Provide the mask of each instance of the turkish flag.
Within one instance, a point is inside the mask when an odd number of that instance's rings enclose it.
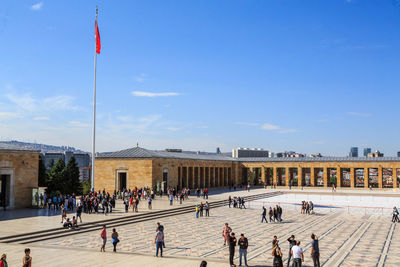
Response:
[[[97,18],[96,17],[95,26],[95,32],[96,48],[96,53],[99,54],[100,54],[101,46],[100,37],[99,30],[97,22]]]

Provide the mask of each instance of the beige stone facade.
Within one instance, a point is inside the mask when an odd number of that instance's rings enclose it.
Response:
[[[8,208],[17,208],[30,207],[32,204],[32,189],[38,187],[38,175],[39,155],[39,151],[13,150],[6,150],[0,149],[0,176],[2,196],[5,200],[6,204]]]
[[[311,160],[307,158],[294,160],[282,158],[278,159],[258,159],[246,160],[246,158],[237,159],[226,157],[208,160],[204,157],[198,159],[194,156],[190,159],[182,157],[175,153],[173,157],[169,158],[167,153],[163,152],[160,157],[105,157],[96,157],[96,165],[95,190],[104,189],[111,191],[144,186],[157,187],[164,183],[164,187],[185,188],[224,187],[249,183],[266,185],[289,186],[331,187],[333,184],[337,187],[362,188],[374,187],[379,188],[398,188],[400,180],[400,159],[381,159],[359,160],[340,158],[330,161],[324,158]]]

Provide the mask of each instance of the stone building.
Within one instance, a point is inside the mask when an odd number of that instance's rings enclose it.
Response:
[[[32,190],[38,187],[38,175],[39,155],[39,151],[24,150],[16,146],[4,144],[0,144],[0,206],[6,205],[7,208],[15,208],[30,207],[32,204]]]
[[[396,157],[368,158],[333,157],[299,158],[265,158],[261,157],[249,158],[234,158],[221,154],[202,154],[179,152],[155,151],[138,147],[100,155],[96,157],[96,165],[95,190],[104,189],[108,191],[147,186],[162,188],[171,187],[180,188],[187,187],[191,188],[204,187],[224,187],[245,184],[253,184],[284,186],[332,187],[333,183],[336,187],[361,188],[377,187],[382,188],[398,188],[400,181],[400,158]]]

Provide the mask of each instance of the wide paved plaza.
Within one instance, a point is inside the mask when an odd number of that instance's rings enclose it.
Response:
[[[252,202],[249,209],[234,209],[226,206],[210,210],[210,217],[196,218],[194,212],[121,226],[117,228],[121,241],[118,247],[119,253],[111,253],[112,245],[108,241],[105,254],[99,252],[101,242],[98,231],[94,231],[25,245],[0,243],[0,253],[9,253],[9,261],[13,266],[20,264],[23,249],[26,245],[32,249],[32,255],[40,266],[66,266],[70,263],[81,263],[80,266],[89,266],[94,263],[115,264],[130,264],[127,266],[199,266],[202,259],[207,260],[210,266],[228,266],[228,248],[223,245],[222,228],[225,222],[229,223],[236,234],[244,233],[249,240],[248,261],[250,266],[272,266],[271,243],[273,236],[277,234],[284,256],[284,265],[287,261],[288,247],[287,238],[293,234],[302,242],[305,258],[304,266],[313,266],[310,254],[310,236],[313,232],[319,237],[320,243],[321,265],[326,266],[398,266],[400,259],[398,252],[400,248],[400,226],[392,223],[390,211],[379,210],[375,213],[348,213],[341,209],[323,208],[315,208],[316,214],[312,215],[300,214],[299,208],[293,205],[283,204],[283,223],[261,223],[261,207]],[[155,251],[154,240],[156,225],[158,221],[164,225],[166,248],[164,252],[166,257],[162,259],[154,257]],[[6,227],[13,229],[13,220],[1,221],[1,235],[4,236]],[[248,193],[243,191],[234,194],[246,195],[264,192],[264,189],[258,189]],[[37,223],[47,224],[49,217],[36,217]],[[225,193],[211,197],[210,201],[224,198],[231,193]],[[201,200],[193,197],[187,205],[191,205]],[[16,219],[20,225],[25,220],[31,222],[32,218]],[[160,200],[159,205],[167,205],[166,200]],[[89,220],[96,220],[96,215],[91,215]],[[265,203],[267,207],[274,203]],[[124,216],[122,212],[115,216]],[[51,222],[56,220],[51,216]],[[238,258],[234,260],[238,265]]]

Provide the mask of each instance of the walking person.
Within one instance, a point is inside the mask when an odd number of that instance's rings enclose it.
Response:
[[[235,266],[233,262],[235,250],[235,245],[236,247],[237,240],[235,236],[235,232],[234,234],[233,231],[229,237],[229,262],[231,267]]]
[[[23,260],[23,267],[31,267],[32,263],[32,257],[30,256],[30,252],[31,252],[29,248],[26,248],[24,252],[25,252],[25,254],[22,260]]]
[[[228,205],[230,209],[232,204],[232,199],[230,195],[228,199]]]
[[[294,237],[294,235],[290,235],[292,236],[287,239],[287,240],[289,243],[289,253],[288,258],[287,267],[289,267],[291,258],[292,256],[292,247],[296,245],[295,235]]]
[[[247,263],[247,257],[248,239],[243,235],[245,234],[241,234],[241,236],[239,240],[238,239],[239,251],[239,266],[242,266],[242,255],[244,258],[244,263],[246,267],[248,266]]]
[[[111,241],[113,245],[113,252],[116,252],[116,247],[117,245],[120,241],[118,237],[118,233],[117,233],[115,228],[113,228],[113,230],[111,231],[113,231],[111,235],[112,241]]]
[[[105,252],[105,246],[107,241],[106,226],[107,225],[103,225],[103,226],[100,236],[102,240],[102,245],[100,251],[101,252]]]
[[[269,220],[271,223],[273,219],[274,221],[276,220],[274,219],[273,218],[274,214],[272,209],[270,206],[269,213]]]
[[[280,241],[276,240],[274,245],[273,246],[272,252],[273,260],[273,267],[283,267],[282,257],[282,253],[280,248],[278,244],[279,242]]]
[[[304,257],[302,248],[300,246],[300,241],[297,241],[295,246],[292,247],[291,252],[291,253],[293,257],[293,267],[300,267],[302,266],[302,262],[304,262]]]
[[[311,256],[313,260],[314,266],[315,267],[320,267],[320,263],[319,258],[320,257],[319,250],[319,246],[318,237],[314,234],[312,234],[311,237],[312,240],[311,245]]]
[[[6,259],[6,254],[2,254],[1,258],[0,259],[0,267],[8,267],[8,265]]]
[[[263,223],[264,219],[267,224],[268,222],[266,218],[266,214],[267,212],[265,207],[263,205],[262,210],[263,208],[262,217],[261,223]]]
[[[158,254],[160,250],[160,256],[163,257],[163,249],[164,235],[162,231],[157,231],[157,234],[156,234],[154,243],[156,244],[156,257],[158,257]]]
[[[397,208],[395,207],[393,207],[392,218],[392,222],[399,222],[399,216],[398,218],[399,213]]]

